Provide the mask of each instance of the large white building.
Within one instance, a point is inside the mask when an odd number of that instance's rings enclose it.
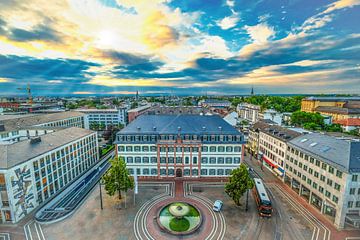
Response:
[[[260,106],[252,104],[246,103],[239,103],[237,107],[237,111],[239,115],[239,118],[242,119],[249,121],[251,123],[256,123],[259,119]]]
[[[60,128],[73,127],[85,128],[85,116],[83,113],[70,111],[65,111],[67,112],[63,112],[48,114],[36,114],[14,115],[0,115],[0,144],[8,144],[12,143],[33,137],[38,136],[52,132],[56,129]]]
[[[243,135],[230,125],[218,116],[182,115],[141,115],[118,133],[116,143],[118,156],[124,157],[131,175],[137,170],[137,175],[144,177],[154,177],[158,178],[167,177],[225,177],[229,175],[232,169],[237,168],[241,161],[243,154]]]
[[[22,219],[38,206],[45,202],[64,188],[99,161],[97,136],[96,132],[80,128],[70,127],[27,140],[5,145],[0,145],[0,223],[15,223]]]
[[[123,124],[121,125],[126,125],[127,121],[127,108],[125,107],[119,107],[121,108],[109,109],[77,109],[76,111],[80,112],[85,114],[85,127],[88,128],[94,123],[98,124],[102,124],[105,126]]]
[[[343,228],[346,222],[360,226],[360,140],[345,140],[318,133],[310,133],[295,138],[288,142],[286,158],[285,173],[286,174],[284,180],[298,193],[306,199],[322,213],[330,216],[333,220],[336,227]]]

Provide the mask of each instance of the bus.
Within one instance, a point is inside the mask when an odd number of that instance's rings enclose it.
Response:
[[[254,178],[255,186],[255,188],[253,188],[253,192],[258,208],[258,209],[260,216],[269,217],[271,217],[272,211],[272,207],[271,202],[269,198],[263,183],[261,179],[259,178]]]

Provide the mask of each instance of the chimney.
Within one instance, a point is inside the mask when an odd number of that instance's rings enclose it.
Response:
[[[37,136],[39,137],[31,138],[30,140],[30,144],[34,144],[42,142],[41,141],[41,137]]]
[[[157,128],[156,127],[155,125],[153,128],[153,129],[155,132]]]

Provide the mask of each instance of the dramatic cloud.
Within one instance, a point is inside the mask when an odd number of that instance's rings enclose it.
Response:
[[[249,1],[225,0],[221,1],[115,0],[84,0],[52,1],[42,0],[22,1],[2,1],[0,12],[0,94],[18,94],[17,88],[29,81],[35,94],[131,94],[137,91],[150,94],[237,94],[248,93],[253,84],[257,92],[267,93],[292,92],[358,92],[360,69],[360,29],[357,22],[360,17],[360,0],[291,1],[280,6],[272,1]]]

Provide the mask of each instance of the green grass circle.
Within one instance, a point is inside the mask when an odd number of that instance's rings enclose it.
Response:
[[[188,230],[190,226],[190,222],[185,218],[174,218],[170,220],[169,225],[169,226],[172,231],[181,232],[186,231]]]

